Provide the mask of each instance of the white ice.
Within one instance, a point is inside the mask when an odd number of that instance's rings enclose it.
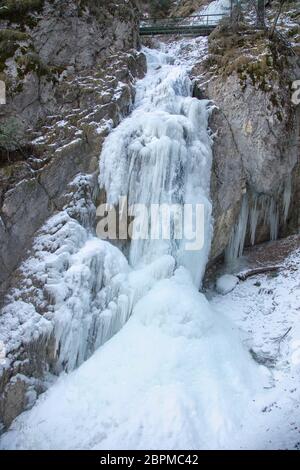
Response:
[[[205,213],[204,236],[205,243],[202,249],[193,252],[185,249],[188,239],[178,240],[135,240],[131,243],[129,260],[133,266],[149,263],[159,256],[166,254],[174,256],[179,265],[185,266],[191,273],[196,286],[200,285],[209,253],[212,233],[210,191],[210,176],[212,160],[211,146],[212,142],[208,131],[209,103],[205,100],[200,101],[191,97],[192,84],[187,74],[186,66],[172,65],[172,59],[168,54],[148,49],[147,53],[149,68],[146,78],[138,83],[135,109],[130,118],[126,119],[110,134],[105,143],[100,162],[100,185],[105,187],[109,203],[117,204],[119,196],[127,196],[130,205],[135,203],[144,204],[150,209],[152,204],[185,205],[183,204],[202,205]],[[135,233],[138,222],[132,231]]]
[[[230,292],[236,287],[238,283],[238,279],[236,276],[229,274],[224,274],[224,275],[217,279],[216,285],[216,289],[219,294],[221,294],[225,295]]]
[[[147,50],[149,73],[138,85],[135,111],[107,138],[101,159],[101,184],[105,187],[109,203],[117,203],[119,195],[128,195],[131,203],[144,202],[148,204],[155,202],[204,204],[205,210],[205,243],[203,249],[193,253],[185,252],[183,242],[165,241],[132,242],[128,264],[122,253],[107,242],[96,239],[75,224],[73,238],[78,234],[79,243],[77,249],[64,248],[43,261],[47,268],[46,285],[53,299],[56,336],[60,346],[59,356],[62,366],[67,362],[70,370],[98,349],[84,364],[68,375],[64,375],[41,397],[33,408],[16,419],[9,432],[3,435],[0,446],[6,449],[83,449],[119,448],[178,449],[221,448],[230,446],[230,436],[242,428],[244,416],[251,413],[251,398],[264,379],[263,370],[256,365],[242,344],[234,326],[211,308],[204,295],[198,291],[209,253],[212,233],[211,205],[209,197],[212,144],[208,128],[209,103],[191,97],[191,84],[184,66],[172,65],[172,57],[157,51]]]
[[[241,429],[244,414],[250,411],[251,396],[255,391],[259,375],[230,323],[214,313],[203,295],[197,293],[185,269],[180,268],[171,279],[158,282],[149,293],[138,302],[131,318],[123,329],[99,350],[84,364],[70,375],[64,376],[41,398],[32,410],[23,414],[17,419],[9,432],[2,437],[1,448],[12,449],[181,449],[220,448],[230,445],[230,434]]]
[[[201,18],[197,18],[197,15],[229,15],[230,11],[230,0],[216,0],[211,2],[206,6],[200,8],[193,16],[196,16],[195,18],[190,20],[191,23],[196,23],[198,24],[202,22],[205,23],[207,22],[207,17]],[[209,24],[216,24],[221,20],[221,16],[209,17]]]

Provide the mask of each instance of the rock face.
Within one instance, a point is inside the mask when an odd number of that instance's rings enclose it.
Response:
[[[292,224],[291,219],[295,218],[295,211],[299,204],[297,200],[296,178],[299,147],[300,109],[292,104],[291,84],[299,75],[299,59],[283,44],[279,42],[272,44],[262,33],[245,35],[243,39],[232,37],[222,29],[211,36],[210,43],[211,55],[204,66],[194,67],[193,76],[196,80],[195,95],[206,96],[215,102],[217,107],[212,116],[210,124],[215,136],[213,169],[211,191],[214,210],[214,237],[211,256],[212,261],[223,254],[226,249],[231,246],[230,256],[237,256],[242,251],[244,244],[252,244],[274,238],[281,232],[287,232],[286,227]],[[245,53],[250,44],[259,51],[259,55]],[[199,75],[204,73],[204,78],[198,79]],[[293,227],[299,228],[294,220]]]
[[[17,266],[34,233],[53,212],[61,207],[61,198],[69,182],[80,172],[93,172],[97,170],[97,163],[103,141],[111,128],[115,127],[130,110],[134,96],[133,80],[142,76],[145,70],[145,60],[143,55],[132,51],[131,53],[122,53],[111,55],[109,64],[105,61],[100,65],[82,74],[66,78],[56,89],[56,96],[61,102],[60,113],[49,118],[41,129],[33,134],[33,152],[29,159],[0,168],[1,194],[2,205],[0,211],[0,234],[1,240],[0,259],[4,268],[0,275],[0,283],[4,283],[3,291],[10,274]]]
[[[40,8],[30,10],[17,27],[24,31],[21,36],[13,36],[16,49],[13,56],[6,59],[4,72],[9,91],[8,104],[5,111],[6,116],[10,113],[16,116],[26,124],[35,125],[39,119],[43,119],[48,113],[52,114],[56,112],[58,104],[54,97],[57,81],[66,75],[78,73],[84,69],[93,67],[117,51],[125,51],[131,49],[138,49],[138,11],[134,0],[115,2],[107,2],[103,0],[54,0],[35,2],[40,4]],[[1,26],[12,32],[15,27],[15,13],[11,12],[11,18],[8,13],[2,20],[0,15]]]
[[[61,199],[69,182],[80,172],[94,172],[97,168],[97,161],[103,140],[111,128],[117,125],[130,110],[134,96],[134,80],[143,76],[146,67],[144,56],[134,51],[138,47],[137,10],[133,1],[118,2],[118,9],[113,2],[68,1],[44,2],[41,12],[30,12],[31,27],[23,25],[27,32],[28,38],[6,62],[5,76],[10,85],[7,106],[0,106],[0,123],[15,118],[27,139],[31,141],[29,154],[24,159],[22,154],[20,161],[0,167],[0,263],[2,268],[0,272],[0,292],[4,292],[7,287],[10,275],[18,265],[35,232],[53,212],[61,207]],[[35,60],[47,67],[47,72],[26,69],[21,72],[20,58],[31,58],[28,50],[31,46],[36,53]]]
[[[92,67],[102,59],[107,57],[114,51],[120,51],[138,47],[137,10],[133,1],[124,1],[116,3],[103,0],[87,0],[77,1],[67,0],[63,1],[46,2],[42,13],[43,17],[36,28],[32,32],[32,41],[41,59],[45,63],[60,67],[72,66],[76,70],[80,70],[86,67]]]
[[[5,343],[7,361],[3,367],[0,362],[0,428],[7,428],[16,416],[26,409],[47,386],[46,373],[56,373],[55,366],[57,358],[52,322],[45,318],[47,311],[40,297],[45,294],[45,306],[51,310],[51,295],[48,299],[37,279],[18,268],[22,259],[33,253],[37,256],[43,252],[43,241],[32,249],[34,237],[62,232],[61,244],[72,242],[64,231],[64,224],[74,226],[75,236],[86,235],[95,216],[95,205],[98,194],[98,160],[105,137],[130,112],[135,94],[135,81],[143,76],[146,70],[145,56],[138,52],[138,11],[134,0],[121,0],[116,3],[99,0],[65,1],[41,1],[39,10],[27,12],[20,22],[26,36],[19,36],[13,56],[7,59],[1,77],[8,82],[8,104],[0,107],[0,125],[16,119],[21,146],[10,153],[13,161],[0,165],[0,303],[5,304],[0,314],[0,340],[8,340],[9,346]],[[47,219],[57,213],[59,221],[50,228],[47,224],[39,231]],[[8,18],[3,18],[0,25],[11,31],[15,26]],[[18,301],[18,312],[7,311],[5,305]],[[49,250],[59,250],[55,240]],[[11,288],[6,296],[8,284]]]

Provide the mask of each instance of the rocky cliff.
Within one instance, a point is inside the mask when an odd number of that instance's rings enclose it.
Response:
[[[241,254],[244,246],[276,238],[299,230],[299,151],[300,108],[292,102],[292,83],[300,77],[298,17],[293,6],[287,10],[283,23],[285,36],[277,35],[270,39],[268,32],[254,30],[250,18],[239,25],[239,29],[234,32],[225,21],[209,38],[209,54],[206,61],[193,68],[192,76],[195,80],[195,96],[205,96],[213,100],[217,107],[212,116],[210,125],[215,136],[213,169],[211,190],[214,212],[214,237],[211,255],[212,261],[225,253],[231,259]]]
[[[14,313],[3,310],[0,316],[1,339],[5,335],[6,366],[0,370],[0,426],[7,427],[16,416],[33,402],[38,393],[45,389],[47,372],[56,373],[57,354],[53,333],[53,326],[49,320],[52,300],[33,271],[16,270],[24,257],[32,256],[40,259],[44,249],[59,253],[72,240],[64,227],[73,227],[77,237],[86,236],[85,229],[95,225],[95,203],[98,196],[98,160],[103,141],[109,132],[130,112],[135,93],[134,86],[136,80],[144,75],[146,67],[144,55],[139,53],[138,24],[138,10],[134,0],[123,0],[115,2],[81,0],[54,1],[2,2],[8,8],[0,10],[1,76],[7,87],[7,104],[0,106],[0,151],[1,155],[0,176],[0,267],[1,303],[20,301],[20,310]],[[43,240],[45,234],[58,237],[45,247]],[[59,214],[52,227],[43,223],[54,214]],[[35,307],[29,311],[27,302],[32,301]],[[9,284],[11,288],[8,297],[4,295]],[[32,246],[34,236],[39,241]],[[23,320],[18,316],[22,311]]]
[[[103,140],[110,129],[118,124],[122,116],[129,112],[134,95],[134,80],[143,75],[145,68],[144,57],[136,52],[139,46],[138,31],[138,10],[134,1],[108,2],[103,0],[91,1],[23,1],[21,11],[20,2],[5,2],[0,11],[0,75],[7,85],[7,104],[0,106],[0,150],[2,163],[0,169],[0,261],[2,268],[0,274],[0,291],[5,291],[12,272],[17,267],[35,232],[47,218],[62,205],[62,197],[69,182],[81,171],[91,173],[97,169],[97,160]],[[6,139],[1,148],[1,130]]]

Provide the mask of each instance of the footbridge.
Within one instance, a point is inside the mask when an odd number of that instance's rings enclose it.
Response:
[[[202,36],[208,36],[216,27],[223,18],[230,16],[226,13],[221,14],[194,15],[187,17],[173,17],[165,19],[153,18],[142,19],[140,27],[140,36],[167,35]]]

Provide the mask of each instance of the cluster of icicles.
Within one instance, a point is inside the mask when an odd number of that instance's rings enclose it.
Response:
[[[97,237],[67,215],[48,223],[48,229],[51,233],[51,253],[47,253],[47,236],[40,238],[37,258],[26,265],[45,281],[44,287],[52,301],[52,309],[47,318],[54,322],[59,370],[74,371],[58,380],[30,411],[17,418],[11,431],[3,436],[0,448],[93,448],[187,448],[192,449],[225,447],[231,431],[239,428],[243,416],[260,381],[259,371],[230,322],[215,312],[199,289],[208,258],[212,235],[210,184],[212,157],[212,143],[208,126],[210,103],[192,98],[192,88],[185,66],[174,65],[168,55],[156,50],[145,50],[148,61],[148,74],[138,84],[134,111],[107,138],[100,160],[100,185],[106,189],[108,203],[117,204],[119,196],[128,196],[129,203],[160,204],[203,204],[205,217],[204,247],[196,252],[185,251],[185,240],[137,240],[131,243],[128,260],[119,248]],[[25,304],[19,301],[14,310],[15,315]]]
[[[267,235],[270,240],[277,240],[279,233],[280,220],[282,219],[282,226],[286,223],[289,212],[291,197],[291,180],[288,180],[283,190],[277,197],[268,195],[252,193],[251,191],[247,192],[243,197],[239,218],[232,232],[231,238],[226,253],[226,258],[229,265],[243,254],[246,243],[254,246],[257,240],[257,228],[259,225],[265,228],[269,232]]]

